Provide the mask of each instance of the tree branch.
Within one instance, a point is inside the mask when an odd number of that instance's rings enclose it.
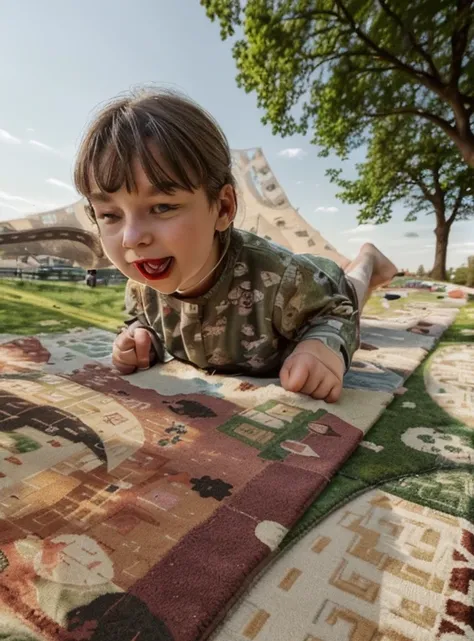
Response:
[[[449,217],[446,221],[448,225],[451,225],[454,221],[458,213],[464,197],[465,193],[463,186],[461,186],[458,191],[458,193],[453,206],[451,215]]]
[[[401,29],[408,37],[414,50],[418,52],[427,63],[434,78],[441,82],[441,78],[438,70],[431,56],[416,39],[414,33],[409,29],[405,23],[387,4],[385,0],[378,0],[378,3],[385,12]]]
[[[314,32],[311,32],[308,36],[308,38],[316,38],[321,35],[323,35],[334,30],[335,28],[332,24],[331,26],[323,28]],[[348,29],[349,30],[345,31],[339,30],[338,35],[339,36],[350,36],[352,33],[352,31]]]
[[[353,73],[360,74],[376,72],[377,73],[384,73],[388,71],[394,71],[399,69],[396,67],[373,67],[359,68],[353,67],[348,69],[348,73]]]
[[[414,107],[412,108],[406,107],[408,108],[396,108],[386,111],[381,112],[367,113],[366,116],[372,118],[376,118],[385,117],[393,115],[412,115],[421,117],[432,122],[442,128],[447,133],[452,135],[456,133],[456,129],[447,121],[436,115]]]
[[[433,179],[436,197],[440,202],[444,202],[445,195],[445,191],[441,187],[439,177],[440,179],[440,173],[439,175],[440,167],[439,163],[437,163],[433,166],[432,171]]]
[[[322,66],[327,63],[344,58],[353,58],[364,57],[375,58],[374,54],[368,52],[358,51],[353,52],[349,51],[344,52],[340,52],[334,55],[327,57],[323,55],[318,55],[315,59],[315,55],[305,54],[301,54],[300,57],[305,60],[309,61],[313,61],[318,58],[321,58],[321,60],[318,64],[313,67],[313,71],[315,71]]]
[[[457,18],[461,24],[460,28],[454,30],[451,39],[451,45],[452,57],[449,81],[449,85],[453,88],[457,88],[462,71],[462,63],[467,46],[469,37],[469,31],[472,23],[472,19],[470,15],[470,8],[472,4],[472,0],[457,0]]]
[[[343,0],[334,0],[337,5],[351,26],[353,30],[366,45],[378,53],[378,55],[387,60],[409,75],[416,78],[417,81],[421,82],[424,86],[438,94],[441,98],[445,99],[443,91],[444,87],[443,83],[439,80],[426,72],[415,68],[403,62],[396,56],[386,49],[376,44],[356,23],[354,18],[345,5]]]
[[[426,184],[421,177],[421,173],[416,171],[412,171],[407,167],[406,173],[411,179],[414,185],[420,188],[425,198],[434,205],[434,197],[429,188]]]

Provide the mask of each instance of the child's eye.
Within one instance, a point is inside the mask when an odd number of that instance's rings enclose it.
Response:
[[[178,208],[176,207],[178,206],[164,203],[159,203],[161,204],[154,205],[151,209],[153,213],[162,214],[166,214]]]
[[[111,223],[116,222],[120,218],[117,214],[104,212],[105,213],[100,213],[97,215],[97,219],[106,221],[107,223]]]

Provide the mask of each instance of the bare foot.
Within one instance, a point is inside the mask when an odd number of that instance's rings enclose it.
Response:
[[[362,247],[360,253],[362,256],[369,255],[373,257],[374,262],[372,276],[369,283],[369,289],[372,290],[388,283],[393,279],[398,272],[397,268],[377,247],[370,243],[365,243]]]
[[[349,274],[353,269],[364,264],[371,267],[371,275],[368,287],[370,292],[376,288],[388,283],[399,273],[395,265],[376,247],[370,243],[365,243],[362,247],[357,257],[343,270]]]

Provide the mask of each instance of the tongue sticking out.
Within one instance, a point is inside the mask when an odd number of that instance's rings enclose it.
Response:
[[[173,258],[169,257],[165,259],[149,260],[141,263],[142,268],[150,275],[157,274],[164,272],[168,267],[172,259]]]

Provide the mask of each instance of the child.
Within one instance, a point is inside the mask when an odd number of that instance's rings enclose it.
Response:
[[[212,117],[190,100],[174,93],[161,91],[120,98],[108,105],[93,121],[82,142],[75,167],[75,187],[88,199],[90,216],[96,222],[104,251],[113,264],[127,277],[126,308],[133,318],[114,341],[113,363],[123,375],[167,359],[167,354],[213,372],[279,376],[283,388],[330,402],[338,401],[342,388],[342,380],[359,342],[359,314],[372,288],[391,280],[397,269],[373,245],[365,244],[356,260],[344,272],[331,260],[313,255],[297,255],[255,235],[232,228],[237,206],[230,151],[226,138]]]

